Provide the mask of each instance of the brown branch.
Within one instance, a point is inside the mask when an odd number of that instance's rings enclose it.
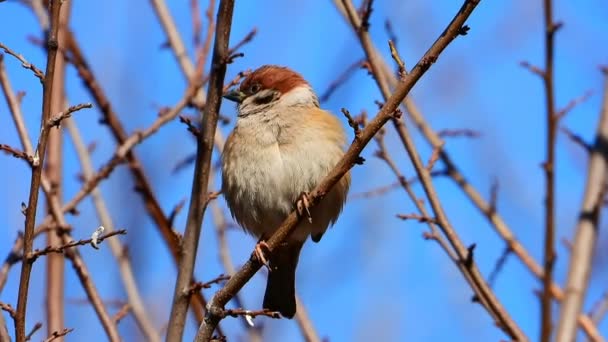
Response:
[[[248,34],[239,41],[232,47],[229,50],[229,54],[227,55],[234,55],[238,51],[245,45],[249,43],[254,39],[257,34],[257,28],[253,27],[248,33]]]
[[[518,340],[526,340],[527,338],[498,300],[475,265],[471,261],[470,254],[452,227],[443,209],[433,186],[429,171],[423,165],[417,150],[403,120],[394,117],[392,121],[422,184],[424,190],[432,208],[439,226],[457,257],[459,269],[472,288],[480,302],[496,322],[499,327],[512,338]],[[367,33],[357,29],[360,25],[360,20],[351,2],[346,0],[342,0],[341,5],[344,9],[351,25],[358,36],[361,44],[368,58],[370,69],[385,99],[389,97],[390,91],[386,76],[384,76],[379,59],[379,55],[375,52],[371,39]],[[468,29],[459,19],[467,9],[473,9],[480,1],[465,1],[462,8],[438,41],[442,40],[447,36],[451,40],[466,33]],[[432,48],[417,64],[406,79],[398,83],[397,90],[406,83],[417,68],[427,69],[438,60],[439,53],[430,53]],[[433,145],[433,149],[441,148],[442,143]]]
[[[560,120],[577,106],[582,103],[588,100],[593,94],[592,90],[588,90],[582,95],[578,97],[573,99],[561,109],[557,111],[555,115],[557,120]]]
[[[201,290],[202,289],[206,289],[210,288],[215,284],[219,284],[226,281],[230,279],[230,275],[225,275],[223,274],[209,281],[205,282],[196,282],[192,284],[188,290],[189,294],[192,294]]]
[[[125,317],[126,317],[131,310],[132,309],[130,304],[129,303],[125,303],[121,308],[112,318],[112,319],[116,325],[117,324]]]
[[[37,322],[32,329],[27,335],[26,337],[26,341],[32,340],[31,339],[31,338],[35,332],[36,332],[43,326],[41,322]]]
[[[546,158],[543,164],[545,175],[545,232],[543,264],[544,268],[543,291],[541,298],[541,329],[540,342],[551,342],[553,318],[552,320],[552,297],[551,292],[556,254],[555,249],[555,151],[558,119],[556,115],[555,103],[554,80],[554,37],[557,27],[553,21],[552,8],[552,0],[544,0],[545,51],[545,71],[541,74],[545,90],[546,118],[547,133],[546,138]]]
[[[0,302],[0,310],[2,310],[8,313],[11,318],[15,319],[17,315],[15,310],[11,305],[6,303]]]
[[[434,218],[427,216],[422,215],[413,213],[414,214],[397,214],[396,217],[402,220],[415,220],[421,223],[433,223],[438,224],[438,221]]]
[[[21,159],[27,162],[30,167],[33,167],[34,159],[33,161],[33,156],[30,155],[24,151],[21,151],[15,148],[5,144],[0,144],[0,151],[4,151],[6,153],[11,155],[16,158]]]
[[[64,111],[59,113],[48,120],[47,125],[50,129],[50,127],[55,127],[59,128],[62,120],[71,117],[74,112],[81,110],[85,108],[92,108],[92,104],[90,103],[83,103],[77,105],[71,106],[67,109]]]
[[[187,294],[187,289],[192,282],[193,273],[203,217],[208,203],[208,186],[211,169],[210,165],[214,144],[214,140],[223,91],[224,81],[227,65],[225,64],[229,55],[228,47],[231,28],[234,0],[221,0],[219,6],[216,20],[217,24],[210,74],[209,86],[207,92],[207,102],[202,117],[202,134],[197,137],[197,153],[187,221],[185,229],[177,279],[175,287],[167,336],[168,341],[178,341],[182,339],[189,298]]]
[[[350,77],[354,75],[355,71],[360,69],[365,61],[364,58],[356,61],[347,67],[344,72],[343,72],[333,81],[329,84],[327,88],[318,99],[322,103],[327,102],[331,96],[341,85],[345,84]]]
[[[41,83],[43,83],[45,79],[45,76],[43,72],[34,65],[30,63],[21,55],[15,52],[2,43],[0,43],[0,49],[4,50],[6,53],[14,57],[19,60],[22,64],[22,68],[23,67],[32,71],[36,77],[40,79]],[[47,68],[47,73],[48,71],[48,66]]]
[[[608,73],[604,74],[604,96],[599,120],[596,130],[595,142],[590,152],[585,192],[576,228],[576,232],[572,249],[567,280],[565,297],[562,303],[560,316],[555,340],[565,341],[574,340],[576,336],[576,319],[582,310],[586,292],[589,285],[589,278],[591,271],[591,265],[598,236],[598,225],[606,189],[606,182],[608,178],[608,167],[607,163],[608,149]]]
[[[50,0],[49,7],[49,11],[51,19],[51,26],[48,34],[47,47],[47,60],[46,71],[43,80],[42,116],[40,121],[41,131],[37,146],[34,155],[34,165],[32,170],[29,195],[26,214],[24,233],[23,255],[27,255],[32,252],[33,245],[35,222],[38,200],[40,186],[49,133],[49,129],[45,129],[45,123],[50,118],[51,112],[51,101],[54,95],[53,88],[58,42],[59,16],[61,5],[61,1],[57,0]],[[17,341],[24,341],[26,336],[25,328],[27,303],[32,266],[32,262],[23,262],[20,276],[17,307],[17,314],[15,320],[15,337]],[[39,76],[38,72],[34,72]]]
[[[400,103],[430,66],[421,63],[430,56],[438,56],[457,35],[464,22],[472,12],[478,2],[472,1],[466,1],[458,13],[443,33],[425,54],[423,58],[413,69],[405,81],[399,85],[392,96],[387,99],[386,103],[373,120],[369,121],[366,126],[361,132],[360,139],[355,139],[339,163],[309,195],[310,205],[314,206],[356,163],[362,150],[379,130],[392,118]],[[209,310],[206,318],[201,325],[197,334],[196,341],[207,341],[211,339],[216,326],[222,318],[225,304],[230,300],[259,269],[261,265],[253,255],[245,264],[226,284],[221,290],[217,292],[209,304]],[[301,218],[295,211],[290,214],[267,242],[271,253],[291,232]],[[516,338],[524,336],[523,334],[513,333]]]
[[[55,340],[66,335],[74,330],[73,328],[65,328],[64,330],[58,331],[53,332],[48,338],[43,341],[44,342],[50,342]]]
[[[51,253],[64,253],[65,250],[72,247],[80,246],[90,244],[91,244],[94,239],[91,238],[87,239],[83,239],[76,241],[71,241],[62,245],[56,246],[48,246],[42,249],[36,249],[31,253],[26,255],[26,262],[33,262],[39,257]],[[117,235],[126,235],[128,231],[124,230],[117,230],[103,235],[96,239],[97,243],[99,243],[108,238]]]
[[[47,284],[45,288],[46,301],[46,336],[65,327],[65,309],[64,305],[65,295],[65,268],[66,260],[63,255],[51,254],[46,259],[46,278]],[[62,186],[63,180],[63,131],[56,129],[49,132],[48,154],[44,172],[51,186],[51,192],[47,195],[54,198],[46,200],[46,213],[53,215],[53,203],[61,203],[63,199],[63,190]],[[63,44],[71,12],[72,2],[66,2],[61,8],[59,20],[58,41],[63,43],[58,46],[56,68],[53,87],[55,94],[51,101],[51,113],[59,113],[67,102],[65,85],[66,77],[66,68],[65,55],[65,50]],[[52,246],[62,244],[62,232],[55,230],[49,230],[46,235],[46,245]],[[56,121],[58,129],[61,121],[61,114]],[[52,125],[47,123],[46,129],[52,129]]]

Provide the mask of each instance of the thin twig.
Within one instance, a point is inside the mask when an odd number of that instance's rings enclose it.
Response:
[[[50,336],[42,342],[50,342],[55,340],[66,335],[74,330],[73,328],[65,328],[64,330],[58,331],[53,332],[51,336]]]
[[[85,108],[92,108],[92,104],[90,103],[84,103],[72,106],[71,106],[64,111],[59,113],[48,120],[47,125],[49,127],[55,127],[59,128],[62,120],[71,117],[72,114],[77,111],[81,110]]]
[[[90,238],[88,239],[83,239],[76,241],[71,241],[62,245],[56,246],[48,246],[42,249],[37,249],[32,252],[26,256],[26,262],[32,262],[39,257],[51,253],[64,253],[65,250],[69,248],[79,246],[91,244],[94,239]],[[128,232],[123,229],[111,232],[97,238],[97,242],[99,243],[108,238],[117,235],[124,235]]]
[[[25,69],[28,69],[32,71],[36,77],[40,79],[41,82],[44,82],[45,76],[43,72],[34,65],[30,63],[21,55],[15,52],[2,43],[0,43],[0,49],[4,50],[6,53],[14,57],[20,61]]]

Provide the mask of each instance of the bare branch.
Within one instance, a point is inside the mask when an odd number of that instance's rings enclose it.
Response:
[[[64,111],[59,113],[48,120],[47,125],[50,129],[50,127],[55,127],[59,128],[62,120],[71,117],[74,112],[81,110],[85,108],[92,108],[92,104],[90,103],[83,103],[77,105],[71,106],[67,109]]]
[[[25,69],[28,69],[32,71],[36,77],[40,79],[41,82],[44,82],[45,76],[43,72],[34,65],[28,62],[22,55],[15,52],[2,43],[0,43],[0,49],[4,50],[6,53],[14,57],[20,61]]]

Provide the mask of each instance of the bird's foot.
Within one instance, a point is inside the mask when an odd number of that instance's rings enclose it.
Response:
[[[310,208],[310,204],[309,193],[307,192],[302,192],[300,196],[296,202],[296,208],[298,215],[302,217],[302,216],[306,215],[306,217],[309,223],[312,223],[312,217],[309,208]]]
[[[265,266],[266,266],[269,272],[271,271],[270,263],[269,262],[265,255],[265,254],[270,252],[270,249],[266,241],[260,239],[256,245],[254,251],[254,253],[259,262],[260,262]]]

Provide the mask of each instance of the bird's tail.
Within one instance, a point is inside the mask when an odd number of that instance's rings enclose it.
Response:
[[[287,318],[293,318],[296,311],[295,288],[295,274],[298,261],[303,242],[297,241],[290,241],[278,247],[270,260],[271,271],[269,273],[263,304],[263,307],[272,311],[278,311],[283,316]]]

